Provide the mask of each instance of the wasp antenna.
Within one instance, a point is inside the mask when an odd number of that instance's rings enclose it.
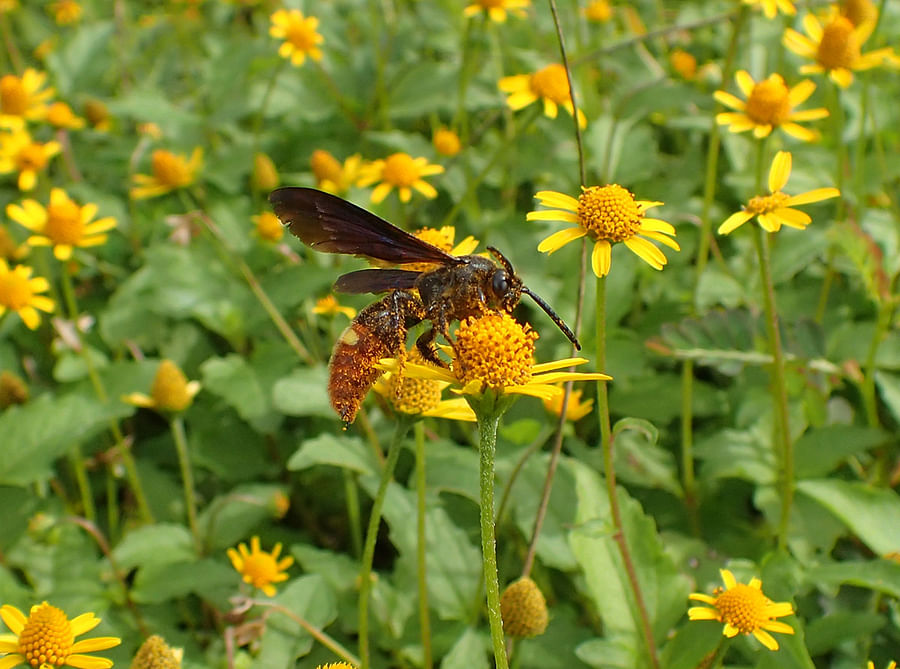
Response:
[[[511,275],[514,275],[515,273],[514,269],[511,263],[498,249],[492,246],[487,246],[487,250],[502,264],[504,269]]]
[[[556,312],[539,296],[523,285],[522,292],[530,296],[545,312],[575,347],[580,352],[581,346],[575,335]]]

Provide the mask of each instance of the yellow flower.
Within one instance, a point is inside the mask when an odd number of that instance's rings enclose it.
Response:
[[[509,636],[515,638],[528,638],[540,635],[544,633],[549,622],[549,618],[546,600],[536,583],[530,577],[524,577],[508,585],[502,594],[500,602],[501,614],[504,632]]]
[[[354,308],[340,305],[337,300],[333,295],[329,295],[317,300],[315,305],[311,311],[315,314],[332,316],[339,313],[344,315],[351,320],[356,316],[357,312]]]
[[[201,384],[197,381],[188,382],[183,372],[173,361],[165,359],[161,361],[153,381],[150,396],[139,393],[132,393],[121,398],[126,403],[145,408],[151,408],[161,411],[179,412],[188,408],[201,388]]]
[[[12,131],[0,134],[0,174],[19,172],[17,184],[20,190],[25,191],[32,190],[37,183],[37,173],[45,170],[51,158],[60,152],[61,146],[58,142],[54,141],[43,143],[33,141],[29,133],[23,128],[14,122],[9,124]]]
[[[433,245],[450,254],[457,256],[468,255],[474,252],[480,242],[471,235],[466,237],[458,243],[455,243],[455,226],[444,226],[439,229],[425,227],[413,232],[414,236]],[[409,271],[427,272],[437,268],[438,264],[423,262],[401,263],[396,266]],[[392,265],[376,261],[372,262],[377,266],[386,267]]]
[[[151,635],[141,645],[133,659],[130,669],[181,669],[183,653],[182,649],[172,649],[160,635]]]
[[[724,91],[715,91],[714,96],[717,101],[726,106],[737,111],[720,113],[715,118],[720,125],[729,125],[730,132],[737,133],[752,129],[756,138],[763,138],[768,136],[774,128],[782,128],[787,134],[804,141],[812,141],[818,138],[817,133],[797,124],[797,121],[808,121],[820,119],[828,116],[828,111],[824,108],[794,111],[795,107],[807,100],[817,87],[812,81],[806,79],[789,90],[780,74],[772,74],[766,79],[756,83],[748,72],[741,70],[734,75],[736,82],[746,98],[746,102],[735,96]]]
[[[15,116],[30,120],[41,120],[46,113],[46,103],[53,95],[55,91],[51,88],[44,88],[47,78],[47,74],[28,67],[21,77],[11,74],[4,75],[0,80],[0,113],[5,116]]]
[[[251,185],[255,190],[265,192],[273,190],[279,186],[280,182],[280,177],[272,159],[266,154],[258,151],[254,156],[253,169],[251,175]]]
[[[282,239],[284,232],[284,227],[276,216],[270,212],[265,212],[251,217],[256,227],[256,235],[262,240],[275,243]]]
[[[660,271],[667,262],[665,255],[647,239],[657,241],[677,251],[681,249],[674,239],[675,229],[671,224],[658,219],[645,217],[645,211],[664,203],[653,201],[637,201],[631,192],[617,184],[602,186],[582,187],[582,195],[577,199],[565,194],[553,191],[540,191],[535,195],[542,205],[557,208],[548,210],[532,211],[527,214],[526,220],[561,221],[577,225],[557,232],[544,239],[537,248],[541,252],[552,253],[572,241],[589,235],[595,242],[592,254],[592,267],[596,276],[603,277],[609,273],[611,262],[611,243],[624,242],[629,249],[654,268]]]
[[[0,13],[7,13],[13,11],[19,7],[19,0],[0,0]]]
[[[429,164],[425,157],[414,158],[407,153],[397,152],[384,159],[376,160],[360,169],[358,185],[364,187],[380,181],[372,192],[371,201],[377,204],[384,200],[393,189],[397,188],[400,200],[405,203],[410,201],[413,188],[429,199],[437,196],[437,190],[422,178],[444,172],[444,168],[436,164]]]
[[[29,390],[24,380],[15,374],[5,370],[0,375],[0,410],[3,410],[13,405],[26,404],[29,398]]]
[[[608,0],[593,0],[583,9],[586,19],[597,22],[604,22],[608,21],[612,18],[613,10]]]
[[[72,256],[73,247],[84,248],[103,244],[107,239],[105,232],[117,226],[115,218],[107,217],[93,221],[98,209],[97,205],[92,202],[79,207],[61,188],[52,188],[50,195],[50,202],[46,208],[33,199],[25,199],[21,205],[13,204],[8,205],[6,210],[9,217],[34,233],[26,242],[31,246],[52,246],[56,259],[67,260]]]
[[[471,4],[464,8],[464,16],[470,17],[483,12],[487,14],[492,21],[501,23],[506,21],[508,12],[520,17],[526,16],[524,9],[530,5],[530,0],[476,0]]]
[[[325,40],[317,31],[319,20],[314,17],[305,17],[301,11],[296,9],[281,9],[274,12],[271,16],[271,25],[269,33],[272,37],[285,40],[279,48],[279,55],[286,59],[290,59],[293,65],[298,66],[303,64],[307,55],[314,60],[319,61],[322,57],[322,53],[318,46]]]
[[[16,312],[29,329],[36,329],[40,322],[40,317],[37,310],[49,313],[53,312],[55,305],[51,299],[38,293],[46,292],[49,288],[49,283],[45,278],[39,277],[31,278],[32,268],[22,265],[18,265],[11,270],[5,260],[0,259],[0,318],[5,313],[7,309]]]
[[[697,70],[697,62],[695,57],[691,54],[681,49],[675,49],[671,50],[669,58],[672,67],[683,79],[690,80],[696,76]]]
[[[349,664],[345,662],[337,662],[335,663],[330,663],[323,665],[318,665],[316,669],[358,669],[353,665]]]
[[[585,358],[569,358],[541,364],[534,364],[534,342],[539,336],[528,325],[522,326],[505,312],[489,312],[481,316],[465,319],[457,329],[452,347],[447,351],[453,358],[448,369],[411,362],[402,365],[402,375],[410,377],[447,382],[459,392],[469,395],[481,395],[487,390],[502,394],[528,395],[548,400],[564,392],[558,384],[571,380],[611,380],[610,376],[600,373],[580,373],[555,371],[587,362]],[[384,368],[388,371],[397,371],[401,365],[395,361],[385,361]]]
[[[86,653],[109,649],[120,644],[121,640],[115,637],[96,637],[75,642],[74,638],[95,628],[102,621],[91,612],[80,615],[70,621],[62,610],[45,602],[32,606],[27,617],[18,609],[10,605],[0,606],[0,617],[12,633],[0,635],[0,654],[6,654],[0,661],[0,668],[7,669],[21,665],[51,669],[67,666],[82,669],[107,669],[113,666],[112,660],[91,656]]]
[[[551,64],[534,73],[509,76],[501,78],[498,84],[500,90],[509,94],[507,105],[516,112],[538,100],[542,100],[544,113],[548,118],[556,118],[559,105],[573,115],[574,110],[570,94],[570,89],[565,68],[559,64]],[[578,123],[580,127],[585,128],[587,123],[586,118],[579,108],[578,113]]]
[[[69,105],[61,101],[57,101],[49,105],[47,109],[46,118],[47,122],[58,128],[73,129],[79,129],[85,127],[85,120],[75,115]]]
[[[577,421],[591,413],[594,401],[593,399],[589,399],[583,402],[581,400],[582,394],[582,390],[573,390],[570,394],[566,412],[566,419],[570,421]],[[564,392],[548,400],[543,401],[545,409],[557,416],[561,415]]]
[[[454,131],[444,127],[440,127],[435,132],[432,140],[436,151],[441,155],[448,157],[452,157],[458,154],[461,149],[461,142],[459,136]]]
[[[79,21],[83,12],[81,5],[75,0],[58,0],[50,4],[48,9],[53,13],[55,21],[59,25],[66,25]]]
[[[0,258],[8,260],[18,260],[28,255],[29,249],[28,244],[18,244],[10,234],[6,226],[0,224]]]
[[[731,215],[718,228],[718,234],[728,234],[755,216],[763,229],[769,232],[777,232],[783,225],[802,230],[811,222],[811,218],[804,212],[790,208],[797,205],[807,204],[840,196],[839,189],[829,187],[816,189],[794,196],[789,196],[781,191],[788,181],[792,166],[792,155],[787,152],[781,151],[776,154],[771,166],[768,180],[769,194],[752,198],[742,210]]]
[[[878,17],[878,11],[872,0],[845,0],[840,7],[840,14],[848,19],[854,26],[858,26],[864,23],[874,23]]]
[[[202,149],[198,147],[192,153],[189,160],[185,156],[161,149],[155,150],[151,157],[151,165],[152,175],[137,174],[132,177],[135,185],[130,192],[131,199],[141,199],[155,197],[193,184],[203,162],[203,154]]]
[[[774,619],[794,614],[793,606],[788,602],[774,603],[761,592],[761,579],[753,578],[748,585],[737,583],[732,572],[721,568],[720,573],[726,589],[717,588],[713,597],[702,593],[691,593],[688,599],[702,602],[713,607],[691,607],[688,612],[689,620],[713,620],[724,623],[723,634],[730,639],[738,634],[751,634],[767,648],[774,651],[778,649],[778,644],[768,631],[794,635],[794,630],[787,624]]]
[[[311,168],[316,181],[317,187],[328,192],[339,195],[346,193],[350,187],[356,183],[359,178],[362,165],[362,159],[359,153],[349,157],[342,163],[326,150],[318,149],[313,152],[310,161]]]
[[[786,29],[783,38],[783,43],[787,48],[800,56],[814,60],[815,63],[802,66],[799,71],[804,74],[817,73],[826,73],[838,86],[847,87],[853,82],[853,72],[865,70],[876,67],[892,57],[893,49],[889,47],[874,50],[864,54],[860,50],[874,28],[874,22],[866,22],[856,26],[846,16],[836,15],[824,27],[813,14],[807,14],[802,21],[806,37],[793,29]]]
[[[761,7],[766,18],[771,19],[775,17],[780,9],[783,14],[792,16],[796,14],[796,9],[790,0],[741,0],[744,4]]]
[[[896,669],[898,664],[894,661],[890,661],[886,668],[887,669]],[[870,660],[867,664],[867,669],[875,669],[874,663]]]
[[[242,576],[243,581],[262,590],[264,594],[270,597],[276,595],[276,589],[272,584],[282,582],[288,579],[288,575],[284,573],[294,562],[293,557],[287,556],[278,560],[283,545],[278,542],[270,553],[261,550],[259,537],[255,536],[251,538],[251,548],[248,552],[246,544],[240,543],[237,550],[231,548],[227,550],[227,554],[233,566]]]
[[[84,104],[84,115],[93,128],[104,133],[111,128],[111,121],[108,109],[103,102],[97,99],[89,99]]]

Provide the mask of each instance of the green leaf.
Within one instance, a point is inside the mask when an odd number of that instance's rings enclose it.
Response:
[[[900,565],[892,559],[862,561],[854,560],[813,566],[809,568],[808,577],[811,581],[826,585],[836,589],[842,585],[851,585],[864,588],[883,593],[895,598],[900,598]]]
[[[678,629],[674,637],[668,640],[662,650],[660,657],[661,669],[695,669],[702,665],[703,659],[711,659],[722,639],[722,624],[714,621],[689,621]]]
[[[900,421],[900,374],[883,371],[877,371],[875,374],[875,381],[881,398],[887,406],[895,421]]]
[[[800,437],[794,445],[796,472],[797,478],[814,478],[824,476],[842,463],[847,457],[861,453],[883,444],[889,438],[886,433],[878,429],[846,425],[832,425],[810,430]]]
[[[579,645],[575,650],[576,657],[587,664],[598,669],[631,669],[638,667],[650,666],[649,661],[645,659],[644,649],[638,650],[633,644],[639,640],[631,635],[612,633],[606,638],[589,640]]]
[[[273,389],[273,403],[275,408],[283,413],[293,416],[315,416],[331,418],[337,421],[337,416],[329,401],[326,389],[328,385],[328,367],[298,368],[289,375],[276,382]]]
[[[674,455],[658,445],[659,433],[653,424],[646,420],[634,418],[625,418],[616,422],[612,432],[615,443],[615,464],[617,476],[623,481],[640,486],[665,490],[678,497],[683,495],[679,480]]]
[[[289,458],[287,465],[288,470],[299,471],[315,465],[330,465],[355,471],[362,474],[373,475],[380,470],[375,461],[371,451],[361,439],[344,435],[336,435],[324,433],[316,437],[303,442],[299,449]]]
[[[206,545],[212,549],[222,549],[233,545],[251,535],[264,522],[277,517],[275,502],[275,496],[286,494],[283,487],[272,484],[251,483],[237,486],[228,492],[213,499],[198,516],[198,523]]]
[[[810,621],[806,628],[806,644],[811,655],[820,656],[838,648],[846,642],[854,642],[859,639],[869,637],[886,625],[886,620],[880,615],[876,613],[840,611],[836,612]]]
[[[466,627],[463,632],[446,654],[441,661],[441,669],[488,669],[492,665],[487,660],[489,648],[488,639],[481,633],[470,627]]]
[[[268,389],[264,389],[255,369],[250,362],[235,353],[222,358],[210,358],[201,367],[205,389],[223,398],[245,420],[261,433],[274,432],[279,422],[279,417],[274,412],[270,402]]]
[[[131,593],[135,601],[142,604],[155,604],[181,599],[190,594],[194,594],[223,604],[227,603],[227,598],[233,593],[240,578],[235,570],[221,561],[209,558],[198,561],[150,564],[138,570]]]
[[[188,530],[182,525],[159,523],[141,527],[129,531],[114,549],[113,553],[117,566],[122,569],[131,569],[135,567],[158,566],[181,562],[188,562],[196,558],[193,538]]]

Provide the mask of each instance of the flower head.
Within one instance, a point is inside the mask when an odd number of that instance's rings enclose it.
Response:
[[[524,17],[527,13],[523,10],[530,5],[530,0],[476,0],[472,3],[464,8],[464,16],[470,17],[483,12],[487,14],[492,21],[501,23],[506,21],[508,12],[520,17]]]
[[[823,26],[815,15],[807,14],[803,20],[804,35],[792,29],[786,29],[783,38],[783,43],[788,49],[801,56],[816,61],[800,67],[800,72],[805,74],[818,73],[825,73],[837,84],[842,87],[848,87],[853,81],[853,72],[865,70],[879,66],[893,55],[893,49],[889,47],[874,50],[864,54],[861,50],[862,46],[871,34],[875,24],[870,21],[855,25],[847,16],[835,15]]]
[[[452,157],[458,154],[461,149],[461,141],[457,133],[450,129],[445,127],[440,127],[434,133],[432,141],[436,151],[441,155],[448,157]]]
[[[433,245],[450,254],[457,256],[468,255],[474,252],[479,243],[473,236],[469,235],[456,244],[455,239],[455,226],[444,226],[439,229],[426,227],[413,232],[414,236]],[[424,262],[400,263],[399,268],[411,271],[426,272],[437,268],[437,264]],[[375,260],[373,264],[380,266],[390,266]]]
[[[84,104],[84,114],[87,120],[95,130],[104,132],[109,130],[111,126],[111,120],[108,108],[101,100],[90,98]]]
[[[49,288],[49,282],[43,277],[31,277],[33,269],[22,264],[10,269],[5,260],[0,259],[0,317],[8,310],[16,312],[29,329],[36,329],[40,322],[39,310],[49,313],[53,312],[55,305],[51,299],[38,293],[45,293]]]
[[[277,543],[270,553],[261,550],[259,537],[255,536],[251,538],[249,552],[245,543],[239,543],[237,550],[231,548],[226,551],[234,568],[241,574],[243,581],[261,590],[269,597],[276,595],[276,590],[273,584],[287,580],[288,576],[285,572],[294,562],[293,557],[287,556],[278,560],[282,547],[282,543]]]
[[[83,14],[83,9],[77,0],[57,0],[50,4],[48,8],[53,14],[55,22],[59,25],[67,25],[78,22]]]
[[[47,74],[28,67],[21,77],[11,74],[7,74],[0,78],[0,112],[4,116],[12,116],[19,117],[29,120],[40,120],[45,117],[47,101],[53,96],[54,92],[53,88],[45,88]]]
[[[180,649],[172,649],[160,635],[152,635],[143,642],[132,661],[131,669],[181,669],[183,651]]]
[[[132,176],[134,184],[130,192],[131,199],[141,199],[155,197],[193,184],[197,173],[202,166],[203,160],[203,153],[200,147],[194,149],[189,160],[182,155],[161,149],[155,150],[151,157],[151,167],[152,175],[138,174]]]
[[[733,214],[721,224],[718,230],[718,234],[728,234],[755,216],[763,229],[769,232],[777,232],[783,225],[803,230],[811,221],[811,217],[804,212],[790,208],[797,205],[806,204],[840,196],[839,189],[829,187],[816,189],[794,196],[789,196],[781,191],[788,181],[792,165],[791,153],[779,151],[773,160],[769,175],[768,185],[770,193],[752,198],[742,210]]]
[[[504,632],[509,636],[515,638],[528,638],[544,634],[549,621],[549,617],[546,600],[535,582],[530,578],[524,577],[508,585],[502,594],[500,602],[501,614]]]
[[[172,360],[163,360],[159,365],[152,384],[150,396],[139,393],[133,393],[122,397],[122,401],[136,406],[155,409],[159,411],[180,412],[188,408],[192,403],[194,398],[201,388],[201,384],[197,381],[188,382],[184,373]]]
[[[319,149],[314,151],[310,159],[310,163],[313,174],[316,179],[317,187],[328,192],[339,195],[347,192],[351,186],[355,184],[359,178],[362,165],[362,159],[359,153],[349,157],[342,163],[326,150]]]
[[[575,114],[571,98],[568,80],[565,68],[559,64],[551,64],[534,73],[515,75],[501,78],[498,84],[500,90],[509,94],[507,105],[512,109],[517,111],[539,100],[543,103],[544,114],[550,118],[556,118],[560,105],[571,114]],[[586,118],[579,108],[578,113],[578,123],[580,127],[585,128],[587,123]]]
[[[373,191],[371,198],[372,202],[377,204],[384,200],[395,187],[402,202],[410,202],[412,189],[416,190],[427,198],[437,197],[437,191],[432,185],[425,181],[423,177],[444,173],[443,165],[429,164],[425,157],[414,158],[407,153],[397,152],[384,159],[376,160],[360,169],[358,185],[365,187],[380,181]]]
[[[353,665],[349,664],[345,662],[337,662],[335,663],[330,663],[323,665],[318,665],[316,669],[358,669]]]
[[[673,69],[683,78],[687,80],[691,80],[696,76],[697,70],[697,59],[691,54],[681,49],[676,48],[671,51],[669,57],[670,63]]]
[[[46,117],[46,121],[57,128],[74,130],[85,127],[85,120],[75,115],[70,106],[64,102],[58,101],[50,104],[47,108]]]
[[[52,246],[56,259],[67,260],[72,256],[73,247],[84,248],[103,244],[107,239],[106,231],[116,227],[116,220],[112,217],[105,217],[94,221],[98,208],[96,204],[89,203],[79,207],[60,187],[51,190],[49,205],[45,208],[33,199],[25,199],[21,205],[11,204],[7,206],[7,215],[34,233],[26,242],[31,246]]]
[[[761,579],[753,578],[748,585],[737,583],[732,572],[721,568],[720,573],[726,589],[717,588],[713,596],[700,593],[689,594],[689,599],[702,602],[712,607],[691,607],[688,612],[689,620],[713,620],[724,623],[723,634],[730,639],[738,634],[751,634],[767,648],[774,651],[778,649],[778,643],[768,632],[793,634],[794,630],[787,624],[774,619],[794,614],[793,606],[788,602],[774,603],[761,592]]]
[[[5,370],[0,373],[0,410],[5,409],[12,405],[25,404],[29,398],[29,390],[24,380],[14,373]]]
[[[293,65],[298,66],[303,64],[307,56],[317,61],[322,58],[322,53],[318,46],[323,43],[324,39],[317,31],[319,20],[315,17],[306,17],[299,9],[279,9],[271,15],[271,25],[269,33],[273,38],[286,40],[280,45],[278,54],[285,59],[290,59]]]
[[[897,663],[893,660],[889,662],[889,663],[886,667],[886,669],[896,669],[897,667]],[[870,660],[867,664],[867,669],[875,669],[875,667],[874,663]]]
[[[279,187],[280,182],[279,174],[275,165],[271,158],[266,154],[258,151],[254,156],[253,167],[251,175],[251,185],[256,191],[267,192]]]
[[[840,14],[848,19],[855,27],[865,23],[874,23],[878,17],[878,11],[872,0],[845,0],[841,3],[840,10]]]
[[[255,231],[258,238],[265,241],[275,243],[279,242],[282,238],[284,234],[284,227],[276,216],[270,212],[264,212],[260,214],[252,216],[251,219],[255,224]]]
[[[763,11],[764,15],[769,19],[775,18],[779,10],[784,14],[792,16],[796,14],[796,9],[790,0],[741,0],[745,4],[760,7]]]
[[[588,20],[596,22],[605,22],[611,20],[613,13],[613,9],[608,0],[591,0],[583,10],[585,16]]]
[[[340,305],[334,295],[328,295],[317,300],[315,305],[311,311],[315,314],[332,316],[339,313],[344,315],[351,320],[356,316],[357,312],[354,308]]]
[[[120,644],[121,640],[115,637],[96,637],[75,642],[74,638],[95,628],[102,621],[92,613],[86,613],[78,616],[70,621],[62,610],[45,602],[32,606],[27,617],[18,609],[10,605],[0,606],[0,617],[12,633],[0,635],[0,654],[6,654],[0,661],[0,666],[7,669],[21,665],[51,669],[67,666],[83,669],[107,669],[113,666],[112,660],[84,654],[114,647]]]
[[[566,409],[566,419],[572,421],[577,421],[591,413],[593,406],[594,400],[590,399],[582,401],[582,390],[573,390],[570,394]],[[542,402],[546,410],[557,416],[561,416],[564,392]]]
[[[0,134],[0,174],[19,172],[18,186],[21,191],[31,191],[37,183],[37,175],[46,169],[51,158],[60,152],[62,146],[56,141],[41,143],[33,140],[27,130],[14,123],[11,131]]]
[[[764,80],[755,83],[748,71],[740,70],[735,75],[736,82],[746,98],[746,102],[735,96],[724,91],[716,91],[714,97],[720,103],[737,111],[719,113],[716,118],[719,125],[730,125],[730,132],[737,133],[752,129],[755,137],[760,138],[768,136],[774,128],[782,128],[787,134],[804,141],[812,141],[818,137],[817,133],[801,126],[796,122],[816,120],[828,116],[828,111],[824,108],[794,111],[794,108],[808,99],[817,86],[811,81],[806,79],[789,90],[780,74],[773,74]]]
[[[624,242],[629,249],[654,268],[660,270],[667,262],[665,255],[647,239],[657,241],[677,251],[681,249],[674,239],[675,229],[671,224],[658,219],[645,217],[645,211],[664,203],[652,201],[637,201],[631,192],[617,184],[585,188],[578,199],[556,191],[541,191],[535,195],[542,205],[558,208],[554,209],[529,212],[526,217],[528,221],[538,220],[561,221],[576,225],[557,232],[544,239],[537,248],[541,252],[552,253],[568,243],[585,236],[591,237],[595,242],[592,257],[592,267],[596,276],[601,277],[608,275],[611,263],[611,243]]]

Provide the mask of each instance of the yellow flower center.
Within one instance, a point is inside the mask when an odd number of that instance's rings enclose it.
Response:
[[[746,584],[737,584],[718,595],[715,606],[719,613],[721,621],[731,625],[744,634],[748,634],[756,630],[769,619],[765,613],[769,601],[760,589],[752,587]]]
[[[29,170],[38,171],[43,169],[47,164],[47,158],[43,144],[32,142],[23,146],[16,157],[16,163],[20,172]]]
[[[533,637],[544,633],[549,621],[548,611],[546,601],[538,586],[531,578],[525,577],[509,585],[502,594],[500,604],[504,632],[510,637],[519,638]]]
[[[0,78],[0,108],[4,114],[19,116],[23,115],[27,109],[28,101],[28,95],[20,79],[13,74],[8,74]]]
[[[486,9],[497,8],[502,8],[506,5],[506,0],[478,0],[478,4]]]
[[[192,175],[187,165],[183,159],[176,155],[166,150],[159,149],[153,152],[151,160],[152,172],[157,181],[168,186],[176,187],[189,185],[192,181]]]
[[[783,206],[783,204],[790,196],[780,192],[765,196],[758,196],[751,198],[745,209],[755,215],[769,213]]]
[[[455,334],[456,374],[464,386],[475,380],[494,390],[501,390],[508,386],[527,384],[531,380],[535,344],[538,334],[527,325],[521,325],[505,312],[491,312],[479,317],[473,317],[463,320]]]
[[[420,169],[414,160],[410,155],[401,152],[393,154],[385,159],[382,175],[382,181],[398,187],[411,187],[420,177]]]
[[[109,119],[109,113],[107,107],[101,100],[91,99],[84,104],[84,113],[91,125],[96,126],[106,123]]]
[[[269,553],[260,551],[251,553],[244,559],[242,571],[243,575],[248,576],[255,587],[262,587],[271,583],[279,575],[279,571],[277,563],[273,556]]]
[[[61,667],[65,665],[74,640],[70,623],[63,611],[51,605],[44,603],[32,609],[23,629],[19,635],[17,652],[25,657],[26,663],[34,667]]]
[[[316,30],[310,27],[306,19],[292,18],[287,27],[285,39],[289,42],[297,49],[305,52],[315,48],[316,42]]]
[[[188,390],[187,378],[174,362],[167,360],[162,360],[153,382],[151,392],[155,407],[165,410],[180,411],[188,407],[192,401],[192,396]]]
[[[440,383],[433,380],[404,377],[399,371],[391,375],[387,385],[389,398],[395,410],[408,414],[420,414],[438,406],[441,400],[442,389]],[[418,364],[427,364],[417,349],[413,348],[409,353],[407,359]]]
[[[783,123],[791,116],[791,106],[789,98],[789,91],[782,77],[775,73],[766,79],[755,84],[747,101],[746,114],[753,121],[759,124],[777,126]]]
[[[612,8],[607,0],[593,0],[585,9],[585,14],[588,19],[593,21],[602,22],[608,21],[612,15]]]
[[[822,37],[817,50],[817,61],[827,69],[847,68],[851,69],[860,56],[860,46],[859,41],[854,31],[854,26],[849,19],[843,16],[838,16],[824,28]]]
[[[461,142],[459,137],[454,131],[444,128],[435,132],[433,143],[438,153],[444,156],[451,157],[459,153],[461,146]]]
[[[623,241],[634,236],[640,227],[643,214],[635,201],[632,193],[618,184],[602,186],[594,186],[584,189],[578,201],[577,215],[582,226],[593,233],[599,238],[615,242]]]
[[[531,78],[530,85],[533,92],[539,97],[548,99],[558,104],[564,104],[571,100],[569,86],[565,68],[559,64],[552,64],[534,73]]]
[[[264,212],[257,217],[256,226],[257,233],[261,239],[273,242],[277,242],[282,239],[284,232],[284,227],[276,216],[270,212]]]
[[[177,669],[181,668],[180,653],[171,648],[160,635],[152,635],[146,639],[139,649],[132,661],[131,669]]]
[[[84,230],[84,224],[82,220],[80,207],[71,200],[67,199],[62,201],[50,204],[47,209],[47,220],[43,229],[43,234],[47,236],[54,244],[75,245],[81,240]]]
[[[0,304],[14,311],[18,310],[30,304],[33,297],[33,293],[30,286],[29,281],[26,277],[19,273],[11,271],[0,275]]]
[[[327,180],[336,183],[339,181],[342,173],[342,164],[331,154],[327,150],[317,149],[313,153],[310,159],[310,163],[312,171],[318,183]]]
[[[871,22],[876,20],[878,13],[876,8],[871,0],[846,0],[843,4],[841,10],[841,14],[847,18],[855,27],[865,22]]]
[[[414,236],[435,246],[447,252],[453,248],[453,238],[449,236],[445,229],[439,229],[424,227],[414,232]]]

